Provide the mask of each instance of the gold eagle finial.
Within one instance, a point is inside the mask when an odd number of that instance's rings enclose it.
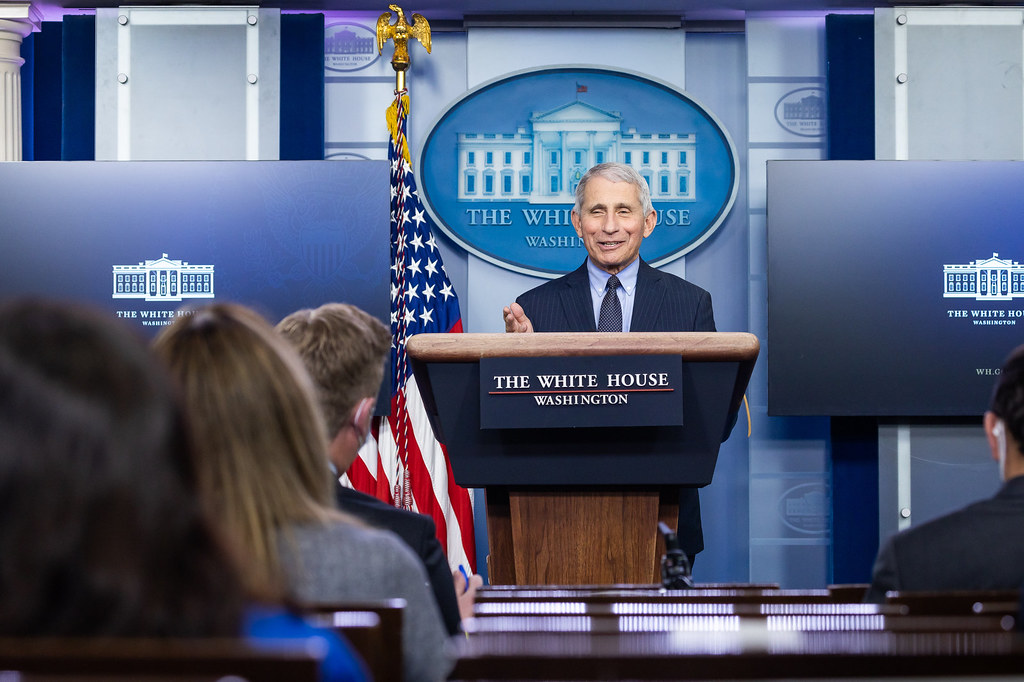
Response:
[[[388,8],[397,13],[397,20],[395,24],[390,24],[392,16],[391,12],[385,12],[377,19],[376,35],[378,54],[382,51],[384,44],[390,39],[394,39],[395,49],[391,63],[397,75],[398,89],[404,89],[404,71],[409,67],[410,61],[408,49],[408,43],[410,38],[418,40],[430,54],[431,48],[431,36],[429,22],[421,15],[416,13],[412,15],[412,24],[407,23],[403,10],[397,4],[390,4]]]

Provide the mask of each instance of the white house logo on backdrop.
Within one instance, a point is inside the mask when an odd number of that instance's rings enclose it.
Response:
[[[774,115],[777,122],[784,129],[796,135],[807,137],[822,137],[825,130],[825,102],[823,89],[818,87],[804,87],[788,92],[776,103]]]
[[[783,523],[791,529],[801,533],[814,534],[823,534],[829,530],[831,523],[830,506],[827,487],[823,483],[814,482],[797,485],[783,492],[778,501],[778,512]]]
[[[505,131],[458,133],[458,196],[460,200],[481,200],[501,196],[534,204],[574,202],[574,193],[579,180],[590,166],[609,160],[620,160],[639,169],[656,198],[683,201],[695,201],[697,157],[695,134],[639,132],[634,128],[622,131],[622,116],[616,111],[606,111],[576,99],[550,111],[538,112],[531,116],[528,127],[520,126],[513,132]]]
[[[362,25],[344,22],[330,25],[325,28],[325,43],[324,66],[327,71],[347,72],[361,69],[375,62],[379,56],[376,46],[376,39],[374,31]]]
[[[176,302],[188,298],[214,298],[214,265],[192,265],[185,261],[168,259],[168,254],[163,253],[161,258],[140,262],[136,265],[113,265],[113,299],[142,299],[153,302]]]
[[[1024,265],[1015,261],[999,258],[999,254],[994,252],[991,258],[981,259],[964,264],[943,264],[944,298],[971,298],[981,301],[1004,301],[1024,297]]]
[[[684,92],[667,84],[627,72],[584,67],[555,67],[504,76],[474,89],[449,106],[430,131],[417,161],[422,199],[441,229],[467,250],[504,268],[550,278],[578,268],[586,253],[570,222],[575,189],[586,170],[598,163],[614,161],[631,165],[649,183],[659,225],[643,244],[640,255],[657,267],[699,246],[720,226],[732,207],[738,188],[738,158],[732,140],[714,116]]]

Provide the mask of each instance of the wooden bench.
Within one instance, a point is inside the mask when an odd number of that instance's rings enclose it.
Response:
[[[402,616],[406,603],[404,598],[361,602],[323,603],[303,605],[302,610],[313,624],[332,628],[346,637],[365,662],[375,682],[401,682],[403,674]]]
[[[886,594],[886,603],[905,605],[910,613],[916,615],[967,614],[993,611],[993,604],[1000,604],[1002,610],[1012,609],[1011,613],[1016,613],[1020,605],[1020,590],[963,590],[961,591],[891,591]]]
[[[589,603],[611,603],[640,602],[665,603],[712,603],[729,604],[750,603],[754,604],[773,603],[781,604],[836,603],[829,590],[788,590],[773,588],[745,588],[723,587],[719,588],[698,588],[685,590],[631,589],[624,590],[603,588],[596,590],[556,589],[489,591],[482,593],[478,592],[475,601],[476,605],[491,603],[514,603],[518,601],[541,602],[560,602],[577,601]]]
[[[607,585],[487,585],[479,587],[476,595],[485,597],[491,594],[513,594],[519,592],[536,592],[540,591],[549,592],[578,592],[587,593],[611,591],[616,592],[628,591],[649,592],[655,592],[662,589],[661,584],[611,584]],[[776,583],[697,583],[694,589],[726,589],[742,591],[754,590],[758,591],[780,589],[780,585]]]
[[[551,615],[521,614],[474,618],[464,622],[463,628],[471,636],[483,633],[537,632],[554,633],[577,632],[598,634],[675,632],[847,632],[864,631],[887,632],[1013,632],[1017,620],[1011,615],[917,616],[882,614],[784,614],[746,613],[726,615],[663,614],[653,615]]]
[[[832,596],[834,601],[839,602],[861,602],[863,598],[870,586],[869,583],[847,583],[845,584],[836,584],[828,585],[826,588]]]
[[[455,643],[458,656],[451,680],[600,680],[761,679],[920,677],[972,677],[994,675],[1019,675],[1024,668],[1024,645],[1013,633],[889,632],[689,632],[595,634],[587,633],[501,632],[476,634]]]
[[[1,638],[0,643],[0,677],[6,672],[18,673],[20,680],[67,682],[87,679],[112,681],[147,680],[213,681],[228,677],[255,682],[278,682],[282,680],[301,682],[319,681],[319,665],[326,653],[324,642],[315,640],[286,640],[274,643],[272,647],[257,648],[243,639],[27,638]]]

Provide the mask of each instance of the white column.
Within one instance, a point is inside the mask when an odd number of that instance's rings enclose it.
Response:
[[[21,81],[20,67],[25,63],[19,54],[23,38],[33,31],[39,29],[40,16],[29,2],[6,2],[0,1],[0,161],[18,161],[22,160]]]

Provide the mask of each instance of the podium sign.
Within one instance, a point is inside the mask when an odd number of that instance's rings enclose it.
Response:
[[[679,426],[683,425],[682,364],[679,355],[626,355],[549,358],[483,358],[480,362],[481,391],[481,429],[652,426]]]

